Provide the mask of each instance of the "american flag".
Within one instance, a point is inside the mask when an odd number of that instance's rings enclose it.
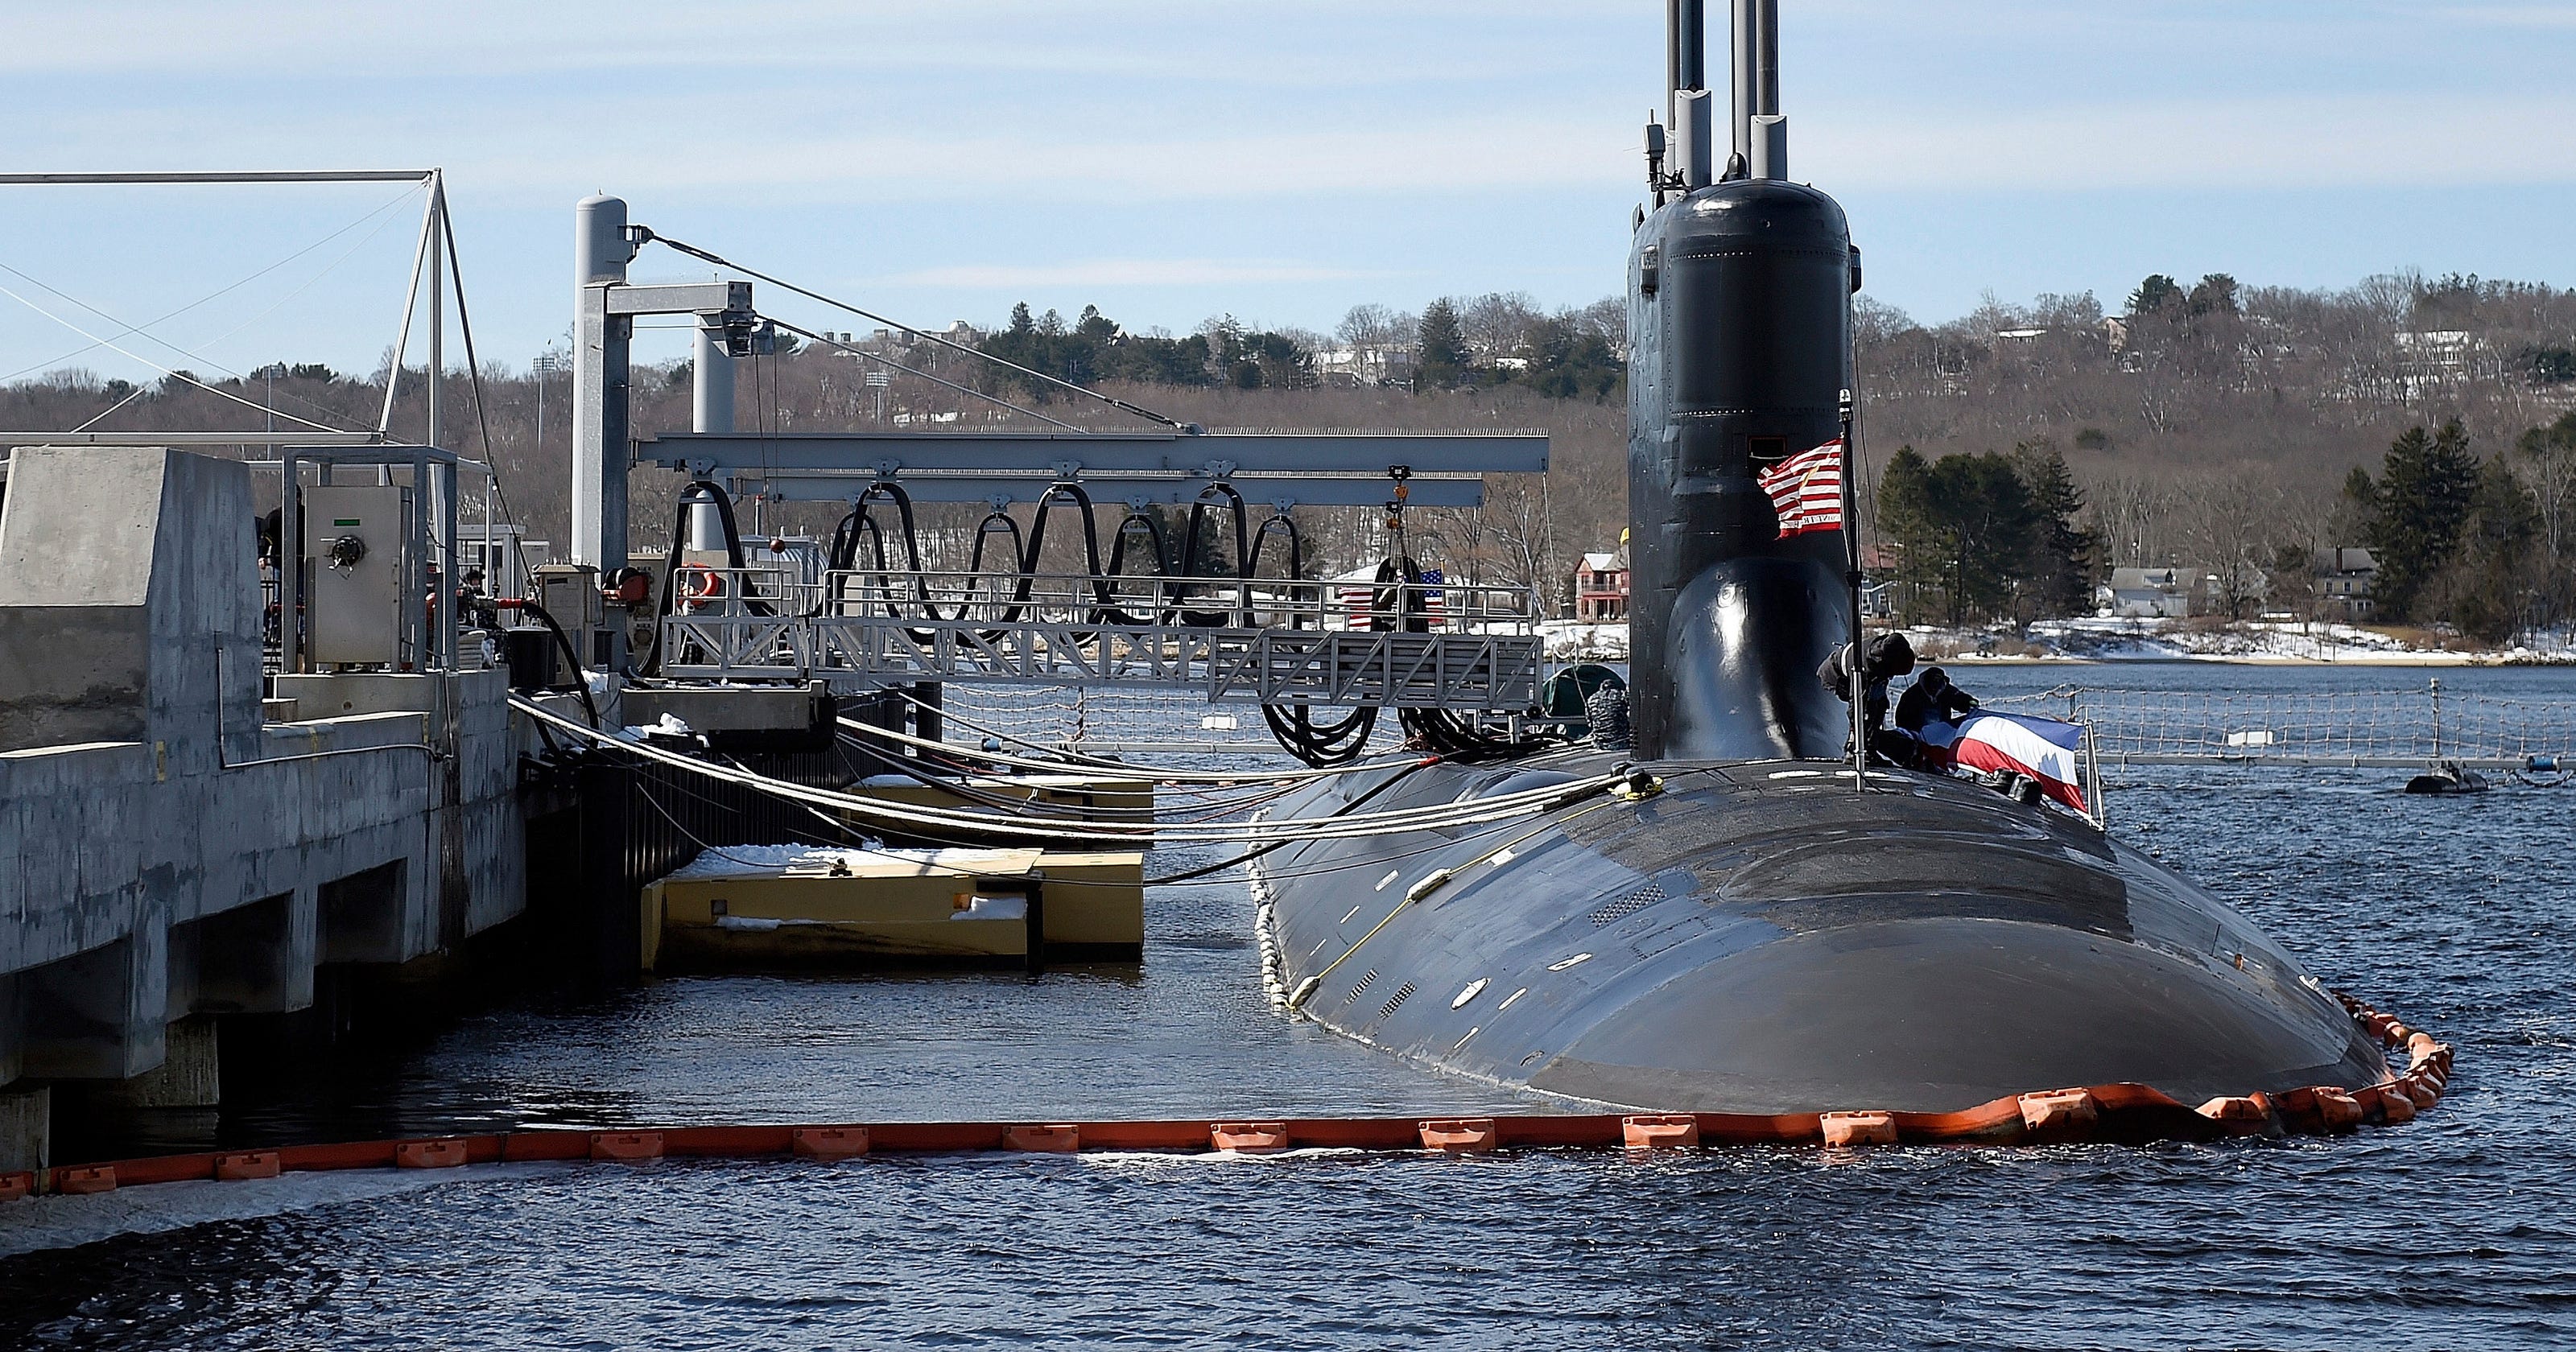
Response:
[[[1373,569],[1363,569],[1339,579],[1338,596],[1348,623],[1356,627],[1368,621],[1376,604],[1380,587],[1385,588],[1390,606],[1394,605],[1396,594],[1391,584],[1375,584]],[[1419,573],[1423,589],[1414,593],[1420,604],[1419,614],[1435,619],[1442,614],[1444,591],[1436,586],[1444,581],[1442,569],[1426,568]]]
[[[1761,486],[1771,497],[1777,510],[1782,538],[1806,532],[1838,530],[1843,526],[1842,483],[1844,442],[1838,439],[1786,459],[1758,477]]]

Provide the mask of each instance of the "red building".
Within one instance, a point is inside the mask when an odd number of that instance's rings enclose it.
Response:
[[[1630,592],[1630,569],[1621,554],[1603,552],[1583,554],[1573,577],[1574,619],[1580,623],[1624,622],[1627,618]]]

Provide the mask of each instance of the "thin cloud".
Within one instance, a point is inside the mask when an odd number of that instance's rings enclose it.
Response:
[[[1850,108],[1792,120],[1795,175],[1829,185],[1879,189],[2074,189],[2167,188],[2263,190],[2404,185],[2551,185],[2576,183],[2576,139],[2539,132],[2576,122],[2576,95],[2515,96],[2297,96],[2140,102],[2109,106],[1980,110],[1924,120]]]

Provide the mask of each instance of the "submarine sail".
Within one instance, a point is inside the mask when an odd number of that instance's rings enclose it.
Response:
[[[2144,1084],[2182,1101],[2387,1080],[2384,1054],[2355,1019],[2258,928],[2207,892],[2080,818],[1942,775],[1873,768],[1858,793],[1845,755],[1853,719],[1815,671],[1852,633],[1845,513],[1828,529],[1785,529],[1764,474],[1840,438],[1851,374],[1850,307],[1861,269],[1842,209],[1828,194],[1786,179],[1787,125],[1778,108],[1775,0],[1736,0],[1727,142],[1706,86],[1701,5],[1668,5],[1668,107],[1647,141],[1655,207],[1638,221],[1629,261],[1633,751],[1562,749],[1496,763],[1410,762],[1322,779],[1279,805],[1299,818],[1427,806],[1590,779],[1634,764],[1626,794],[1569,801],[1545,818],[1515,825],[1300,842],[1260,860],[1254,881],[1269,981],[1283,1005],[1388,1051],[1468,1076],[1587,1102],[1661,1111],[1799,1113],[1859,1109],[1942,1112],[2064,1086]]]

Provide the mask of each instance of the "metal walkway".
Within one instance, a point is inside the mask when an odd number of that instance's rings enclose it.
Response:
[[[1526,589],[1457,585],[1191,578],[833,573],[814,584],[747,569],[698,571],[714,593],[663,619],[663,673],[674,678],[719,681],[822,680],[850,690],[923,680],[966,685],[1062,685],[1200,690],[1210,702],[1519,712],[1535,708],[1545,653],[1535,630],[1536,598]]]

